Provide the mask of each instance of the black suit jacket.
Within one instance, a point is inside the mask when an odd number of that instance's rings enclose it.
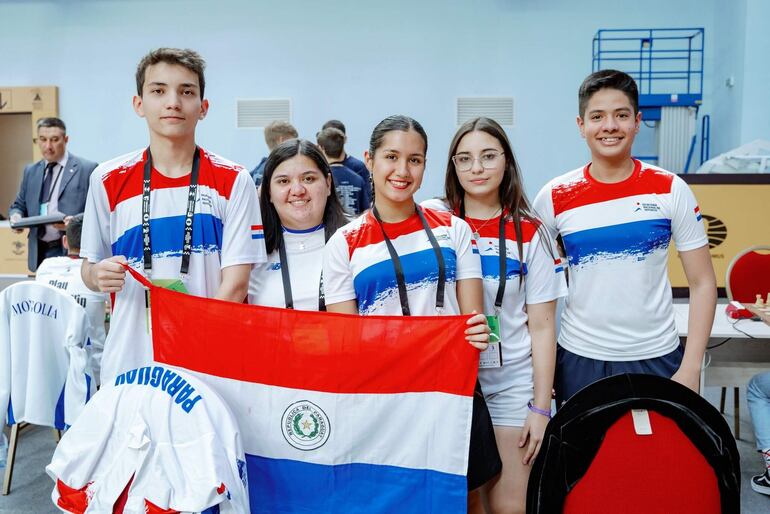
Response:
[[[89,184],[90,175],[96,167],[96,163],[78,157],[70,153],[65,168],[62,172],[59,189],[58,202],[58,211],[68,215],[80,214],[84,211]],[[24,217],[40,215],[40,196],[46,163],[44,159],[34,163],[30,164],[25,167],[20,189],[16,198],[9,209],[9,216],[15,212],[19,213]],[[29,229],[28,264],[30,270],[35,271],[37,267],[38,253],[38,233],[44,227],[33,227]]]

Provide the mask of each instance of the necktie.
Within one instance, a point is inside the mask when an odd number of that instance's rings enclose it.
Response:
[[[44,174],[44,178],[40,196],[41,200],[41,203],[49,202],[52,194],[51,188],[53,180],[53,173],[56,162],[51,162],[46,165]]]

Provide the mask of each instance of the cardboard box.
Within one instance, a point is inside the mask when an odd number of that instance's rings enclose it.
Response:
[[[0,274],[10,274],[29,275],[28,264],[28,251],[27,230],[17,234],[12,231],[9,225],[8,221],[0,221]]]

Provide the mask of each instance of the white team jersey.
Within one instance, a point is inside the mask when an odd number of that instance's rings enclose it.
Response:
[[[655,358],[674,351],[679,343],[674,317],[672,295],[667,270],[667,251],[672,236],[678,252],[692,250],[708,244],[697,203],[689,187],[677,175],[636,160],[634,171],[628,179],[618,183],[601,183],[592,178],[589,172],[590,164],[554,179],[541,190],[535,201],[535,210],[553,235],[561,234],[569,267],[569,294],[562,320],[559,343],[569,351],[588,358],[609,361],[625,361]]]
[[[189,272],[183,279],[189,294],[210,298],[216,293],[221,281],[221,269],[229,266],[265,262],[265,254],[260,212],[254,185],[246,169],[201,149],[199,179],[193,221],[192,244]],[[115,255],[125,256],[132,267],[143,273],[142,206],[142,185],[146,151],[138,151],[100,165],[92,175],[85,210],[80,255],[93,263]],[[153,169],[151,177],[150,218],[150,232],[152,251],[152,279],[179,279],[190,176],[168,178]],[[102,358],[102,380],[108,381],[122,370],[136,368],[152,361],[152,351],[144,288],[127,274],[124,289],[115,295],[109,333]]]
[[[95,389],[89,367],[85,344],[88,324],[85,311],[72,297],[54,287],[33,282],[20,282],[5,289],[0,295],[0,425],[24,422],[63,429],[75,421]]]
[[[521,227],[523,260],[519,254],[513,220],[507,220],[505,227],[506,283],[501,309],[498,314],[502,341],[502,367],[480,368],[479,380],[485,395],[493,394],[515,385],[533,387],[533,379],[531,353],[531,340],[527,325],[528,320],[526,305],[549,302],[568,294],[562,264],[553,241],[542,241],[543,231],[530,221],[522,220]],[[473,252],[480,255],[484,290],[484,310],[487,315],[495,314],[495,302],[500,281],[499,216],[489,220],[467,219],[470,226],[478,230],[479,239],[473,241]],[[430,208],[450,210],[442,200],[426,200],[422,205]],[[525,282],[520,286],[522,275]]]
[[[106,335],[105,324],[105,317],[108,298],[108,294],[95,292],[89,289],[82,280],[81,274],[82,260],[77,258],[65,257],[52,257],[44,260],[37,269],[35,278],[37,282],[48,284],[64,291],[74,298],[86,311],[89,320],[88,337],[89,342],[87,346],[91,366],[97,385],[100,384],[100,364]]]
[[[401,315],[402,311],[394,268],[379,225],[370,210],[341,228],[329,239],[324,256],[323,273],[326,305],[357,299],[359,313],[363,315]],[[437,315],[436,300],[438,273],[436,256],[417,213],[399,223],[382,223],[400,258],[406,284],[409,307],[412,315]],[[446,282],[443,314],[460,314],[456,291],[456,281],[481,277],[480,259],[472,251],[470,230],[466,222],[447,213],[423,208],[424,215],[441,249],[446,269]]]
[[[179,369],[156,365],[127,371],[117,376],[112,384],[105,384],[89,403],[78,422],[62,438],[46,470],[55,483],[52,493],[53,502],[64,512],[111,513],[118,498],[130,482],[123,513],[200,512],[217,505],[221,514],[247,514],[249,509],[246,467],[240,432],[232,414],[221,398],[201,381]]]
[[[319,291],[323,254],[325,243],[325,231],[323,226],[311,232],[285,230],[283,236],[286,250],[294,308],[300,310],[317,311],[319,303]],[[251,273],[249,289],[249,303],[256,305],[286,307],[279,253],[276,249],[268,257],[268,262],[255,266]]]

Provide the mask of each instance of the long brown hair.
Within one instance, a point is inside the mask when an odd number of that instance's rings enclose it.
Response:
[[[523,247],[521,223],[523,219],[533,222],[540,231],[540,223],[533,214],[533,210],[523,188],[520,169],[509,140],[503,128],[494,120],[484,117],[478,117],[463,124],[456,133],[450,145],[449,150],[445,180],[445,189],[446,201],[454,212],[464,215],[464,200],[465,192],[458,178],[456,169],[452,158],[455,154],[462,138],[469,133],[476,131],[484,132],[497,139],[502,146],[505,157],[505,167],[502,180],[498,190],[500,204],[504,212],[507,211],[513,222],[520,262],[523,263]],[[524,282],[524,275],[522,274],[520,284]],[[544,244],[550,248],[545,238]]]

